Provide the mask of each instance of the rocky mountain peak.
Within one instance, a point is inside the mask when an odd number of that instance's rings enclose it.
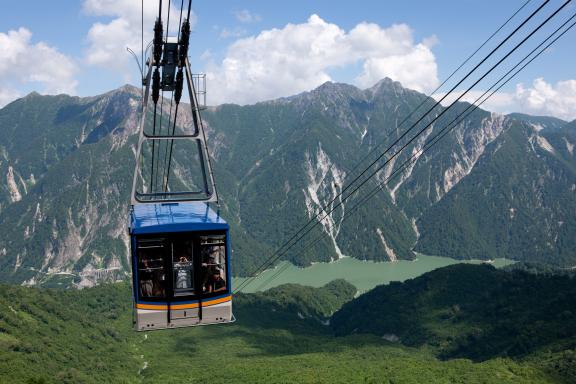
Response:
[[[328,81],[314,89],[303,93],[282,100],[296,101],[297,102],[306,102],[308,103],[316,101],[322,101],[333,100],[331,101],[346,99],[353,97],[359,97],[361,93],[361,90],[352,85],[341,83],[336,83]]]
[[[385,77],[377,82],[373,86],[366,89],[367,91],[376,92],[377,92],[383,89],[390,89],[394,87],[402,87],[401,83],[393,80],[389,77]]]
[[[141,97],[142,93],[142,92],[141,88],[139,88],[133,85],[129,84],[124,84],[124,85],[118,88],[107,93],[108,94],[126,93],[133,96],[140,97]]]
[[[324,94],[339,93],[356,92],[360,89],[352,85],[343,83],[338,83],[327,81],[315,89],[310,92],[313,93]]]
[[[31,92],[24,97],[25,98],[31,98],[41,96],[41,94],[36,91],[33,91]]]
[[[368,98],[372,100],[384,98],[388,99],[391,98],[403,98],[408,95],[412,96],[416,95],[420,96],[424,96],[422,93],[417,91],[406,88],[399,82],[391,79],[387,77],[379,81],[371,87],[364,90],[364,92]]]

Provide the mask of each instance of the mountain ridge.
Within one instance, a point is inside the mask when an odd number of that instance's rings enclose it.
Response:
[[[0,109],[0,172],[6,182],[0,185],[0,230],[9,235],[0,240],[0,279],[7,281],[39,283],[70,276],[65,284],[89,285],[126,276],[128,243],[122,212],[126,214],[139,119],[139,88],[127,85],[98,96],[83,98],[38,95],[36,104],[21,100]],[[235,269],[240,275],[250,271],[306,221],[320,212],[320,208],[339,194],[358,172],[352,167],[371,151],[378,152],[403,132],[395,126],[420,103],[436,103],[433,99],[386,79],[364,90],[345,84],[326,83],[312,91],[281,99],[244,106],[230,104],[207,108],[203,115],[222,201],[222,213],[233,227]],[[515,208],[517,193],[492,213],[484,225],[489,243],[472,232],[462,232],[460,226],[438,225],[448,212],[455,218],[467,210],[474,214],[465,222],[472,223],[481,216],[473,209],[478,193],[458,185],[474,178],[476,185],[492,186],[495,196],[514,186],[488,184],[493,170],[510,162],[509,156],[496,165],[494,154],[511,151],[515,139],[526,144],[509,154],[527,170],[525,195],[543,193],[545,184],[562,186],[554,192],[565,200],[562,209],[571,212],[576,203],[569,192],[574,179],[574,124],[551,118],[495,114],[479,109],[454,128],[453,132],[403,172],[357,213],[346,217],[337,210],[312,232],[310,238],[323,237],[311,248],[299,243],[286,258],[299,265],[308,265],[312,261],[331,261],[345,255],[383,261],[414,258],[413,250],[456,257],[487,259],[500,256],[529,261],[546,261],[560,265],[576,265],[572,241],[568,241],[576,226],[558,207],[547,207],[538,215],[564,223],[534,237],[559,242],[555,249],[514,254],[519,249],[506,249],[492,228]],[[394,160],[379,171],[376,179],[382,182],[434,135],[466,107],[459,103]],[[518,238],[530,215],[514,216],[524,221],[510,227]],[[362,196],[355,194],[343,205],[346,212]],[[463,251],[472,244],[483,244],[474,255]],[[77,213],[65,208],[70,195]],[[522,207],[528,214],[536,205],[525,202]],[[529,184],[540,177],[551,181],[543,184]],[[184,107],[179,123],[189,118]],[[531,167],[524,157],[542,166]],[[462,201],[460,193],[473,194]],[[432,209],[442,201],[442,211]],[[435,230],[449,227],[449,234]],[[455,202],[466,202],[465,210]],[[436,115],[445,109],[437,106]],[[416,117],[406,123],[415,125]]]

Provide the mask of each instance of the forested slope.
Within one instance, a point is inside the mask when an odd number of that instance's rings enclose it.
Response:
[[[230,383],[411,383],[434,382],[491,383],[574,383],[576,362],[574,328],[574,283],[569,277],[497,271],[485,266],[473,267],[447,267],[406,283],[380,287],[353,300],[355,289],[344,281],[333,282],[319,289],[288,284],[263,293],[238,295],[233,303],[238,322],[227,325],[138,333],[131,330],[131,306],[129,286],[123,283],[75,291],[67,291],[7,286],[0,286],[0,382],[13,383]]]

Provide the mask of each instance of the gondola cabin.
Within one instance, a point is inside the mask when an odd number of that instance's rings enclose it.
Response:
[[[139,331],[231,322],[233,320],[230,269],[229,225],[204,202],[135,204],[131,212],[130,226],[135,324],[135,328]]]
[[[154,28],[152,51],[142,68],[147,67],[146,75],[142,71],[143,91],[140,129],[132,187],[129,231],[131,239],[131,254],[135,329],[139,331],[225,323],[233,321],[231,287],[229,226],[211,207],[220,205],[200,111],[205,106],[198,101],[205,96],[205,76],[192,74],[188,58],[191,1],[188,5],[188,16],[183,20],[176,40],[164,36],[161,0]],[[184,118],[179,115],[181,98],[185,88],[188,92],[189,114]]]

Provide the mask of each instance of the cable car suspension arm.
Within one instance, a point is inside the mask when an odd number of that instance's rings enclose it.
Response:
[[[153,122],[153,136],[156,132],[157,106],[160,93],[160,75],[159,68],[161,64],[161,60],[163,41],[163,26],[161,18],[162,4],[162,0],[159,1],[159,15],[155,22],[154,30],[153,51],[153,61],[152,65],[155,66],[152,81],[152,98],[154,103]],[[154,169],[155,141],[152,139],[152,162],[151,167],[150,190],[153,193]]]

